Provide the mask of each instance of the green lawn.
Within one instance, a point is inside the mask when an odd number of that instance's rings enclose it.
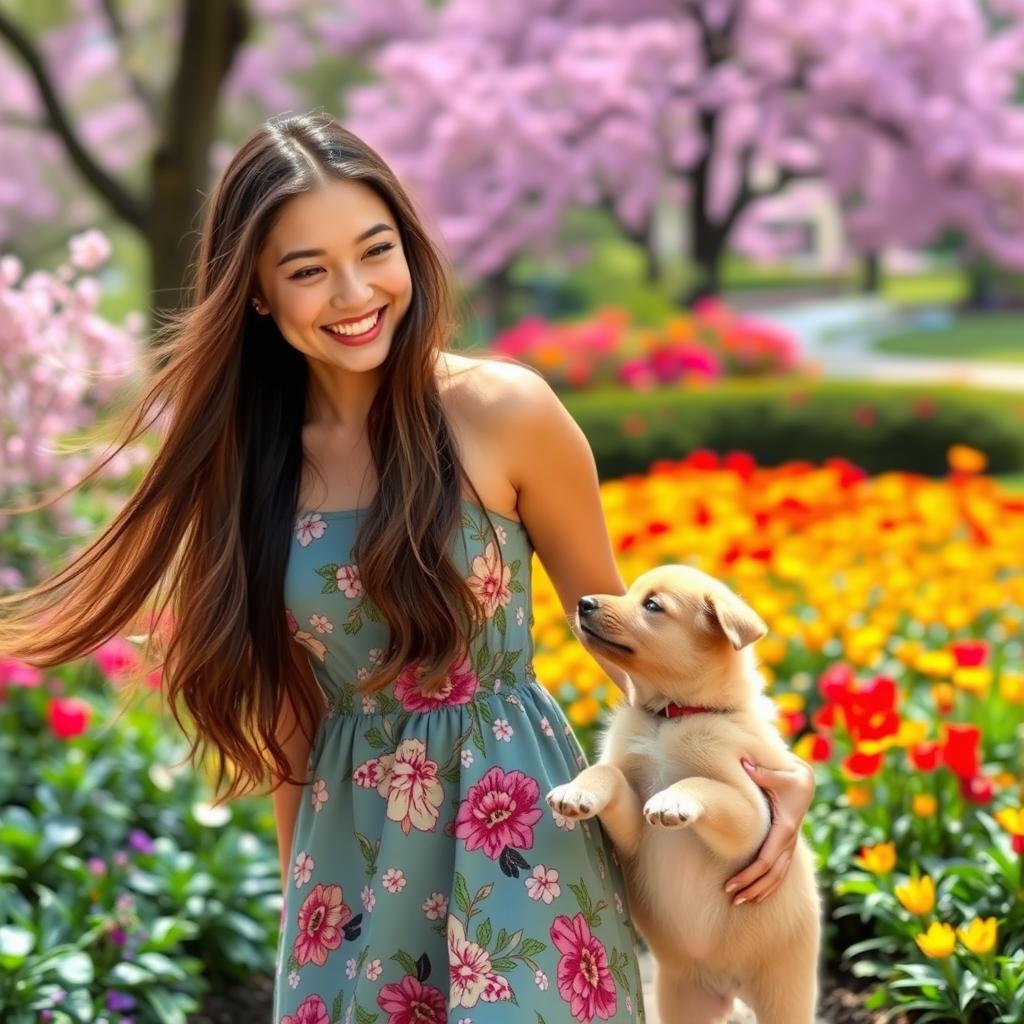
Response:
[[[1024,362],[1024,313],[1002,313],[998,314],[977,314],[960,317],[949,329],[913,331],[885,338],[876,343],[875,350],[882,352],[953,358],[962,358],[998,362]]]
[[[1018,491],[1024,491],[1024,474],[1010,474],[995,477],[1001,485],[1009,490]]]

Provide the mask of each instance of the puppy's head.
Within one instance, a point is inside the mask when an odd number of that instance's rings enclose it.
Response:
[[[763,620],[736,594],[715,578],[688,566],[666,564],[639,575],[625,595],[586,595],[578,601],[576,621],[580,638],[589,649],[622,668],[629,676],[634,688],[633,703],[656,710],[669,702],[726,708],[745,705],[756,696],[756,675],[750,646],[768,632]]]

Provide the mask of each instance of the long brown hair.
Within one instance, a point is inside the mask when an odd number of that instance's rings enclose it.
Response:
[[[172,623],[169,631],[151,633],[143,658],[162,657],[164,693],[176,722],[187,735],[179,703],[194,727],[189,756],[194,765],[213,753],[220,801],[263,787],[270,760],[278,780],[296,783],[274,731],[287,692],[307,738],[323,710],[322,694],[296,671],[287,647],[284,577],[300,489],[308,377],[307,359],[285,341],[271,318],[258,316],[250,306],[258,253],[284,203],[330,176],[362,182],[377,192],[395,217],[413,282],[412,302],[394,335],[366,426],[380,485],[356,541],[354,555],[366,593],[391,630],[383,664],[357,688],[370,693],[387,686],[405,665],[419,664],[423,693],[436,692],[468,641],[482,625],[479,604],[450,557],[450,541],[461,521],[462,480],[480,498],[461,465],[443,410],[434,367],[455,326],[450,267],[426,234],[410,199],[386,163],[364,142],[324,114],[273,118],[244,143],[224,172],[206,204],[191,303],[161,328],[159,355],[150,357],[150,383],[119,424],[113,451],[74,486],[35,508],[51,504],[83,483],[161,417],[166,424],[154,460],[138,487],[107,528],[65,567],[26,592],[0,599],[0,653],[45,668],[85,656],[111,636],[137,628],[140,616]]]

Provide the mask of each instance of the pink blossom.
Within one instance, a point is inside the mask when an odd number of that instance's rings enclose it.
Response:
[[[490,957],[486,950],[467,938],[462,922],[457,917],[449,916],[447,926],[450,991],[450,1006],[474,1007],[482,994],[492,970]]]
[[[363,586],[359,574],[358,567],[354,565],[345,565],[338,568],[336,574],[336,583],[340,592],[350,599],[358,597],[363,592]]]
[[[483,555],[474,556],[471,565],[472,574],[465,581],[480,603],[487,618],[492,618],[499,607],[507,606],[512,597],[509,585],[511,574],[511,568],[507,563],[501,568],[499,561],[499,554],[493,542],[488,542]]]
[[[321,997],[315,994],[307,997],[297,1009],[294,1015],[285,1015],[280,1019],[279,1024],[330,1024],[330,1017],[326,1005]]]
[[[298,913],[298,932],[294,942],[293,951],[300,965],[311,962],[323,967],[329,953],[342,945],[343,937],[342,927],[352,918],[352,910],[344,903],[342,886],[317,884],[305,899]]]
[[[466,850],[471,851],[482,848],[487,856],[496,860],[506,846],[518,849],[531,849],[533,844],[533,826],[542,816],[542,811],[535,806],[539,798],[539,786],[535,779],[517,770],[506,773],[498,766],[494,766],[474,785],[470,787],[466,799],[460,804],[455,821],[455,835],[466,842]]]
[[[106,641],[92,652],[92,656],[101,671],[108,680],[117,681],[137,672],[140,666],[140,658],[136,649],[128,640],[121,636],[114,636]]]
[[[548,869],[541,865],[537,865],[533,870],[532,875],[524,881],[530,898],[534,900],[541,900],[546,904],[551,904],[560,894],[561,890],[558,882],[559,874],[556,869]]]
[[[591,932],[586,920],[582,914],[577,914],[572,918],[562,914],[556,917],[550,929],[550,937],[561,954],[557,969],[557,983],[559,994],[569,1005],[571,1014],[583,1024],[587,1024],[595,1018],[607,1019],[615,1015],[617,1004],[615,983],[609,969],[605,947]]]
[[[378,1006],[388,1014],[386,1024],[445,1024],[447,1017],[447,1008],[445,995],[439,990],[422,982],[413,975],[407,975],[398,983],[383,985],[377,997]]]
[[[396,749],[389,783],[387,817],[391,820],[399,822],[404,834],[408,835],[413,827],[423,831],[434,831],[444,793],[443,787],[438,777],[438,764],[426,757],[426,749],[423,741],[417,738],[410,738],[402,741]]]
[[[329,526],[320,513],[310,512],[300,516],[297,521],[295,535],[300,546],[305,547],[323,536]]]
[[[460,658],[448,675],[440,690],[433,695],[426,695],[420,692],[419,681],[421,675],[418,665],[405,666],[399,674],[394,685],[395,696],[401,701],[405,709],[414,712],[426,712],[440,707],[461,705],[469,702],[477,691],[479,683],[478,677],[473,670],[471,659],[467,651]]]

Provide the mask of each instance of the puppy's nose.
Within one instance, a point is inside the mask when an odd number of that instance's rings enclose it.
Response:
[[[596,598],[587,596],[580,599],[578,603],[579,615],[586,616],[598,609],[599,603]]]

